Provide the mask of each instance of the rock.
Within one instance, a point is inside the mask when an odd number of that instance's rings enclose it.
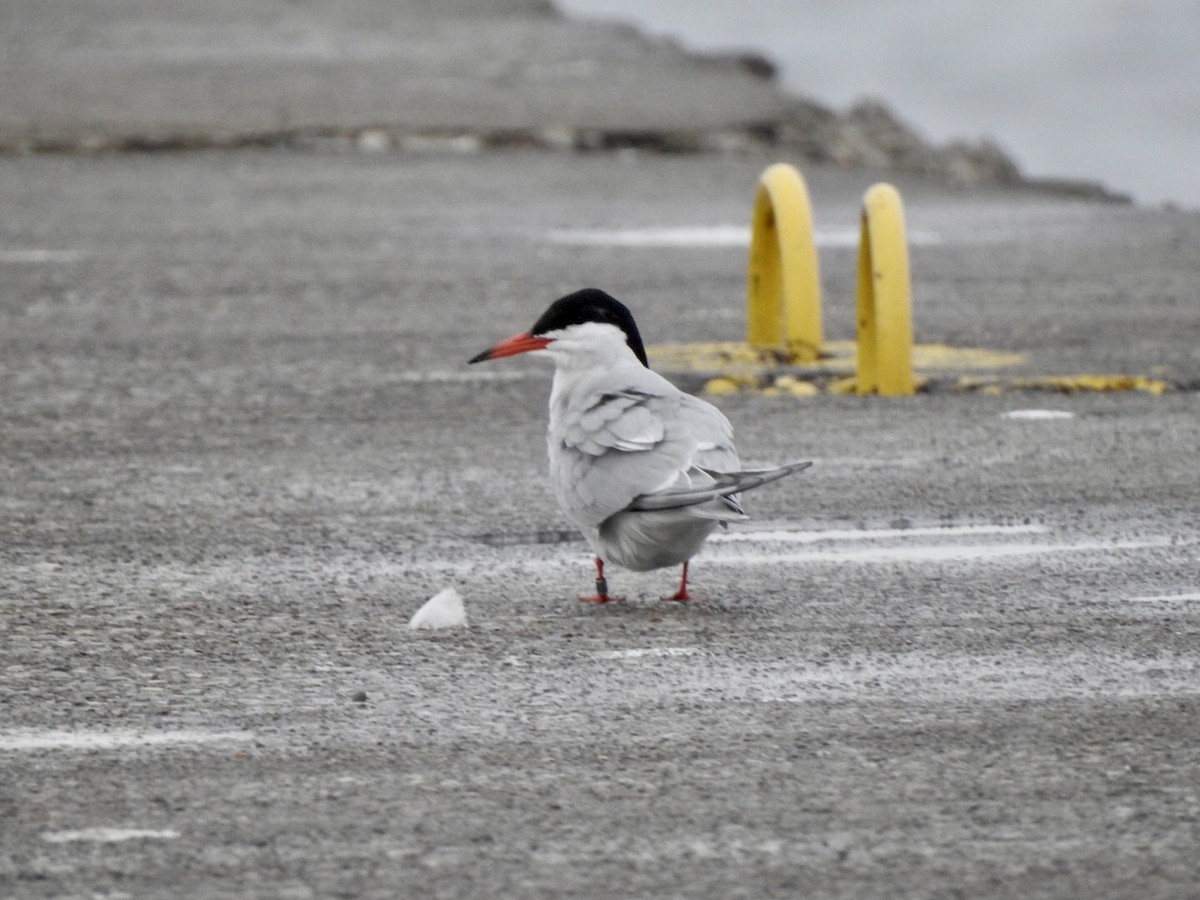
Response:
[[[448,587],[429,599],[410,620],[409,627],[414,630],[451,628],[465,626],[467,623],[463,599],[453,587]]]

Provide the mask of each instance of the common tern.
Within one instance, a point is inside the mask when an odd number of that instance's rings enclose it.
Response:
[[[547,355],[556,363],[549,404],[548,448],[550,477],[555,497],[564,513],[582,531],[596,556],[596,594],[579,597],[580,601],[602,603],[623,598],[610,596],[604,571],[605,561],[638,572],[682,563],[680,589],[666,600],[689,601],[688,562],[715,528],[748,518],[740,506],[739,493],[809,467],[811,462],[798,462],[767,470],[741,470],[730,423],[714,405],[682,391],[650,369],[641,337],[630,310],[606,292],[588,287],[555,300],[529,330],[504,339],[469,360],[471,364],[530,352]]]

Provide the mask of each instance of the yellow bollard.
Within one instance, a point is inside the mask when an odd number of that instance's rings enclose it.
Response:
[[[901,199],[897,190],[890,184],[878,183],[865,193],[862,214],[857,280],[857,368],[856,391],[859,395],[874,393],[884,396],[908,396],[915,392],[912,364],[912,345],[911,282]]]
[[[820,281],[809,197],[805,183],[799,172],[789,164],[777,163],[765,169],[759,179],[754,206],[747,283],[747,340],[752,347],[786,353],[790,361],[812,361],[819,357],[822,340]]]

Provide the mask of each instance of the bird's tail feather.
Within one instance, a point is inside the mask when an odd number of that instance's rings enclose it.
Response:
[[[785,465],[772,469],[726,473],[704,470],[713,480],[712,484],[680,486],[635,498],[628,508],[634,511],[648,511],[680,508],[702,504],[720,497],[725,497],[758,487],[807,468],[813,464],[810,460]]]

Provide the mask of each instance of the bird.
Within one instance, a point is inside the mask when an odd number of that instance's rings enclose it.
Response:
[[[469,365],[527,353],[550,356],[555,366],[549,402],[547,440],[550,480],[559,508],[583,534],[595,555],[595,593],[578,597],[582,602],[603,603],[625,599],[609,593],[605,562],[638,572],[682,564],[679,589],[662,600],[689,601],[688,563],[716,528],[747,519],[738,494],[809,467],[812,461],[796,462],[770,469],[742,471],[730,421],[714,405],[682,391],[650,367],[639,330],[628,307],[601,289],[585,288],[555,299],[529,330],[501,340],[470,359]]]

